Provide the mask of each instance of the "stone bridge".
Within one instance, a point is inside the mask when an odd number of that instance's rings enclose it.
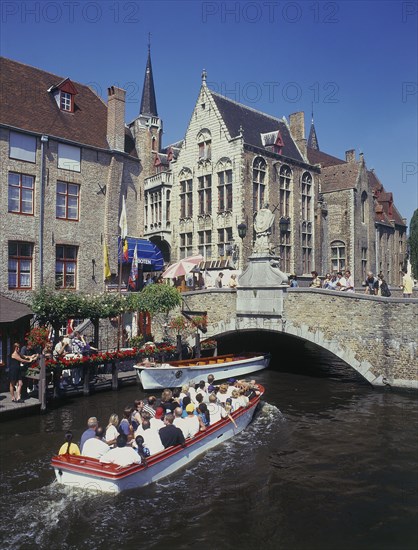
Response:
[[[208,331],[205,337],[213,337],[219,340],[233,333],[260,332],[276,333],[286,337],[312,343],[340,358],[374,386],[389,386],[418,389],[418,361],[417,357],[418,339],[418,299],[412,299],[375,297],[359,293],[343,293],[321,289],[301,288],[291,288],[283,285],[275,288],[238,288],[237,291],[228,289],[209,289],[196,292],[183,293],[183,310],[188,311],[207,311]]]

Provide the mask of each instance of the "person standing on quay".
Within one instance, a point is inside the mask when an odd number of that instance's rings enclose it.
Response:
[[[402,272],[402,286],[401,284],[403,294],[403,298],[411,298],[412,294],[413,286],[413,282],[411,277],[407,272],[403,271]]]
[[[21,345],[17,342],[13,344],[13,351],[10,358],[9,373],[10,391],[12,402],[22,403],[21,395],[23,380],[26,370],[23,363],[31,363],[32,359],[25,356],[22,356],[19,350]],[[16,399],[15,396],[15,386],[16,388]]]

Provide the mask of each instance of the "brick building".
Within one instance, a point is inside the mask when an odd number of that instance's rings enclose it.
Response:
[[[143,234],[142,167],[132,133],[125,125],[125,91],[113,86],[109,88],[107,105],[87,86],[12,60],[1,58],[0,65],[2,92],[0,107],[0,151],[2,160],[0,170],[0,259],[0,292],[20,301],[29,302],[31,290],[39,289],[42,284],[53,285],[59,289],[75,289],[85,292],[100,292],[104,290],[104,246],[107,245],[111,272],[115,275],[118,271],[118,225],[123,195],[126,201],[129,234],[137,238]]]

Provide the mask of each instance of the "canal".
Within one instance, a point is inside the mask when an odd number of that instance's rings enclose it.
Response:
[[[64,442],[64,432],[70,428],[79,439],[88,416],[95,415],[105,426],[111,413],[121,414],[125,405],[144,395],[138,386],[127,387],[118,392],[107,392],[58,404],[46,414],[2,423],[0,440],[1,476],[1,512],[0,547],[11,549],[72,549],[99,550],[107,548],[180,550],[196,546],[200,549],[343,550],[415,550],[418,544],[417,525],[418,406],[416,393],[374,389],[333,358],[305,347],[297,350],[291,363],[284,363],[279,353],[274,354],[270,367],[256,377],[267,388],[262,405],[253,422],[242,434],[206,454],[188,467],[153,485],[116,496],[89,494],[56,485],[49,463],[51,455]]]

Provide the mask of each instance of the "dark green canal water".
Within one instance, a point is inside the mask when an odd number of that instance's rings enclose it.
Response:
[[[112,411],[121,414],[125,405],[144,395],[138,386],[72,400],[43,415],[1,423],[1,511],[0,548],[5,549],[162,549],[201,549],[342,550],[414,550],[418,547],[417,482],[418,445],[418,406],[416,393],[374,389],[357,378],[352,371],[327,357],[300,349],[291,365],[275,354],[268,369],[258,374],[257,380],[267,388],[262,405],[251,425],[236,438],[212,450],[188,467],[153,485],[117,496],[87,494],[55,485],[50,457],[62,444],[65,430],[72,429],[77,439],[82,434],[88,416],[95,415],[105,425]]]

